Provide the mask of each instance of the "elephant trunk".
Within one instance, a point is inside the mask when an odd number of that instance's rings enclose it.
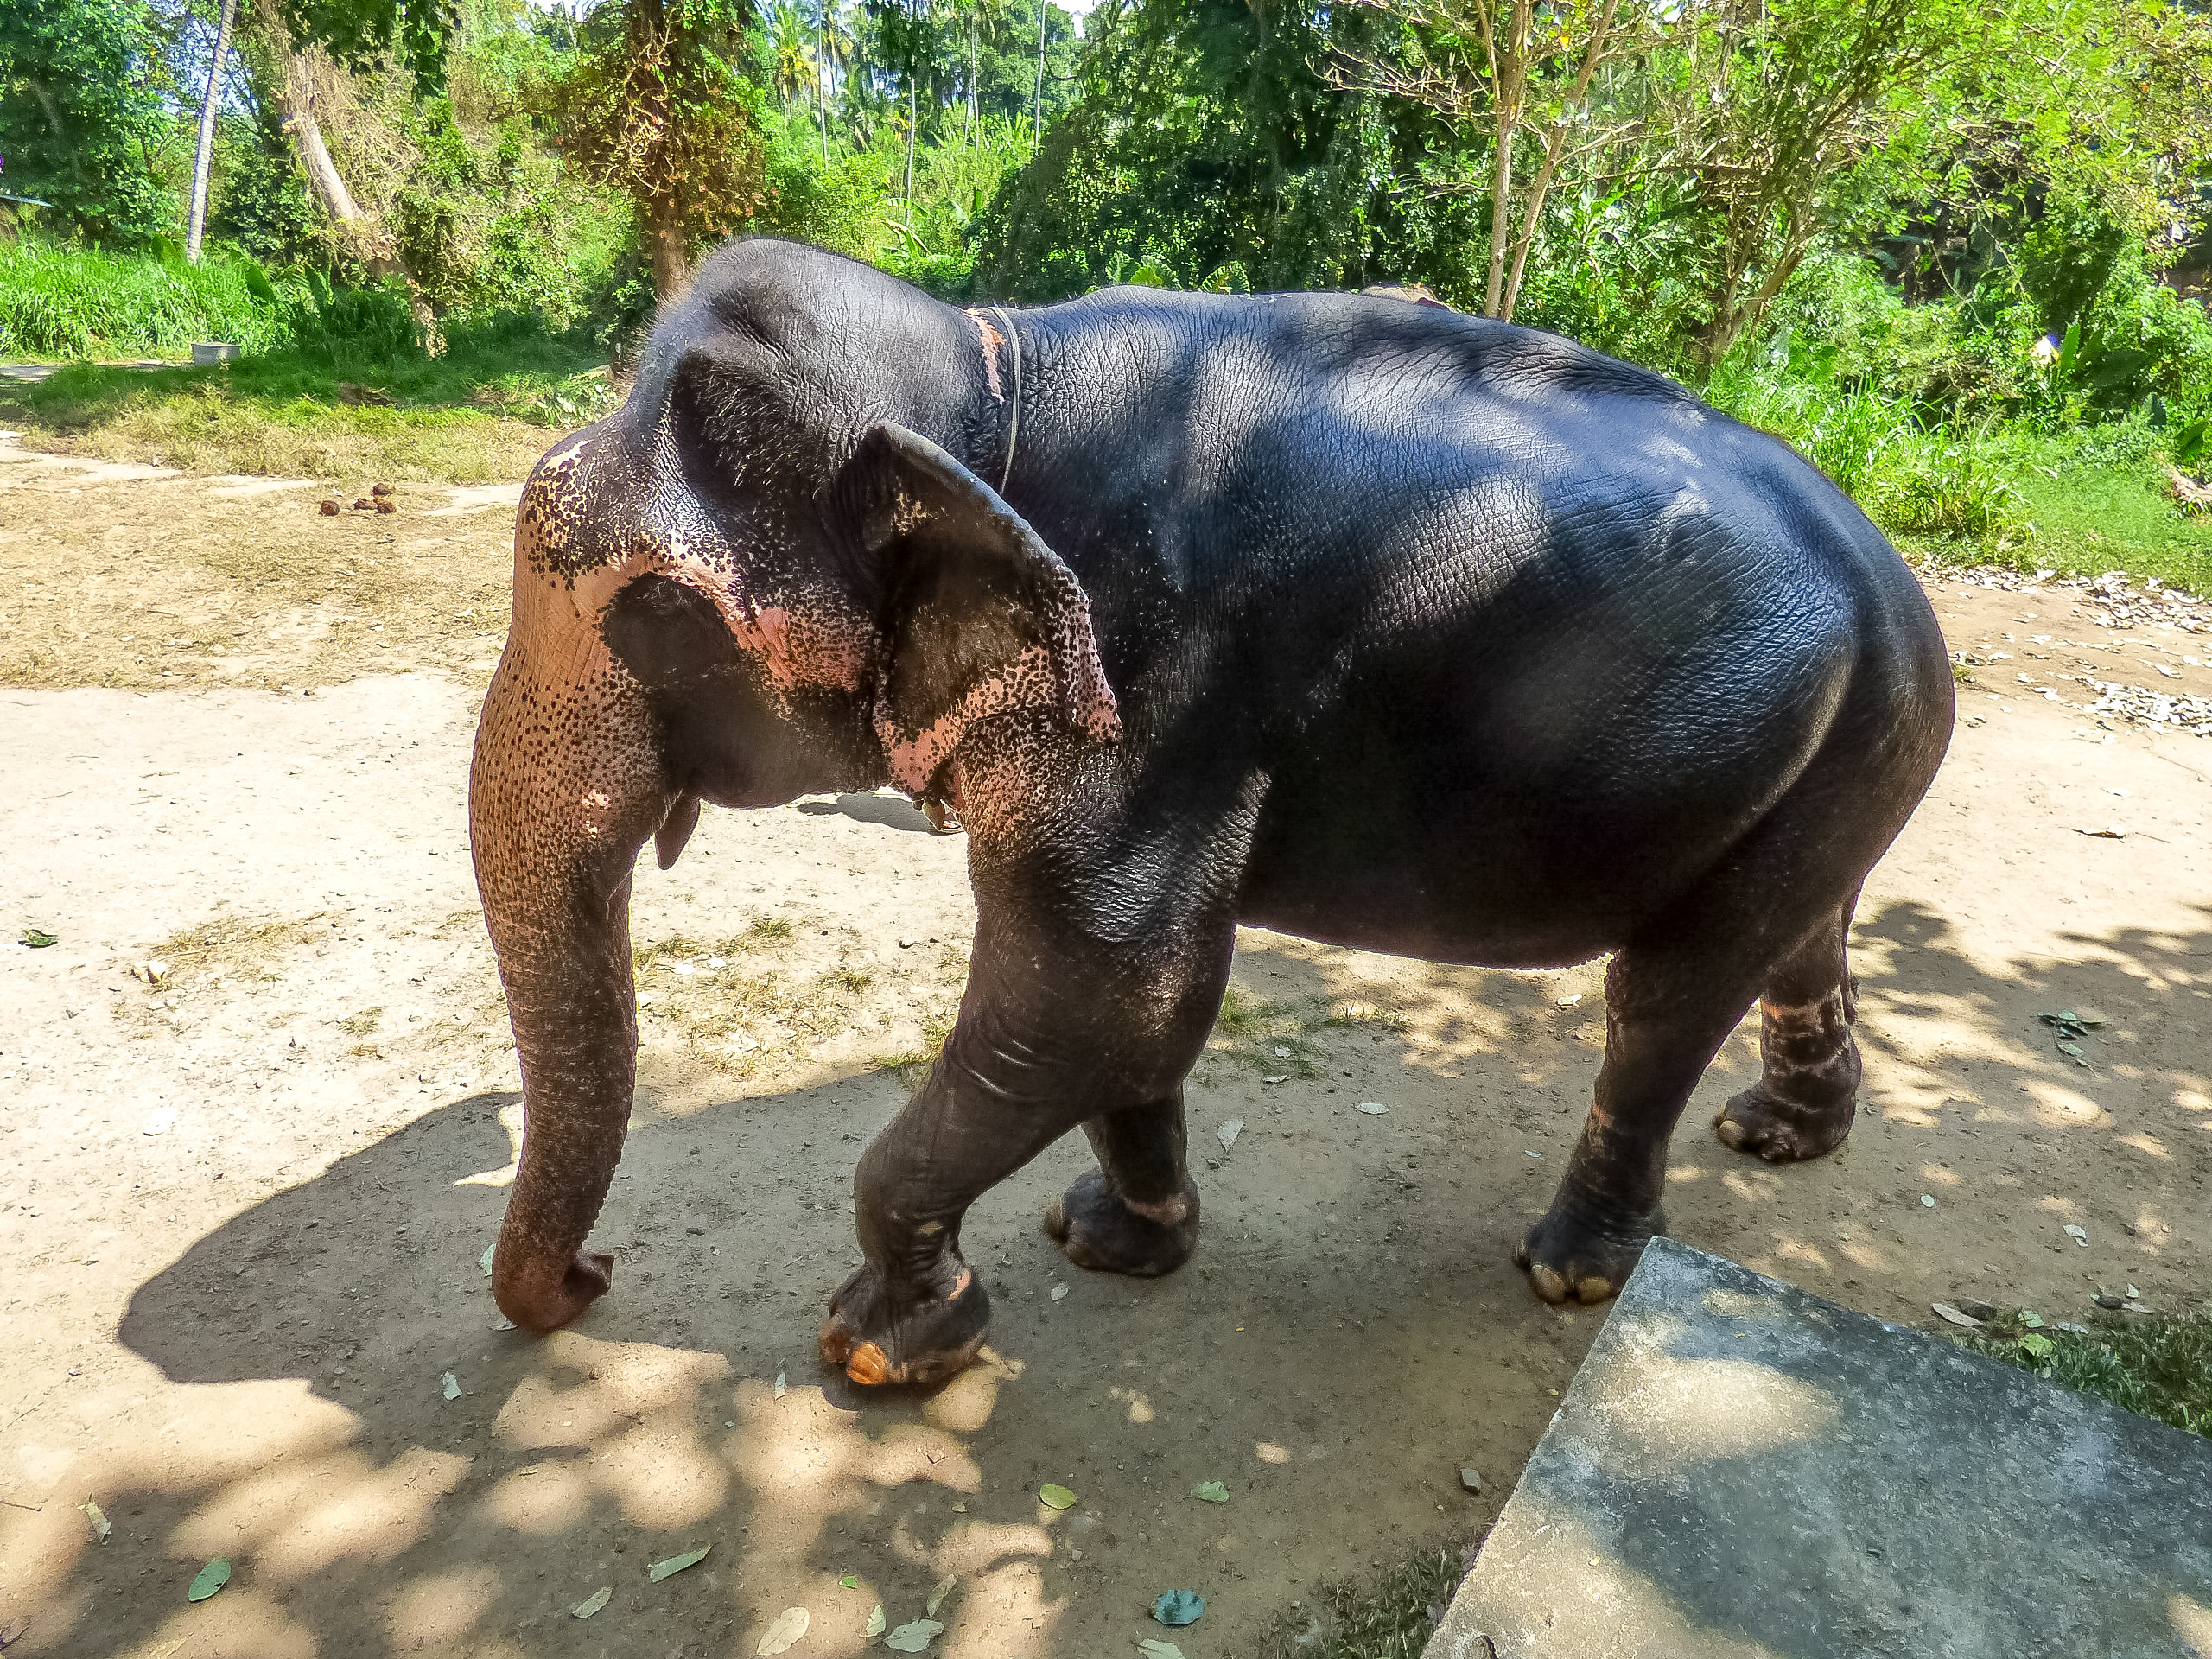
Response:
[[[501,1312],[521,1327],[543,1332],[569,1322],[608,1287],[611,1257],[582,1250],[610,1185],[624,1141],[634,1086],[637,1030],[628,918],[631,874],[638,850],[664,820],[677,796],[666,786],[641,696],[563,594],[524,581],[518,568],[515,626],[484,705],[472,769],[469,811],[478,883],[512,1021],[524,1087],[524,1128],[519,1166],[493,1257],[492,1289]]]

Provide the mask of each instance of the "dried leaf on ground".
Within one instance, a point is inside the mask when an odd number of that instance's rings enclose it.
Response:
[[[811,1619],[808,1610],[803,1607],[789,1608],[780,1614],[761,1637],[756,1649],[758,1656],[775,1656],[785,1652],[806,1634]]]
[[[613,1589],[611,1586],[601,1588],[572,1610],[572,1618],[578,1619],[588,1619],[605,1607],[612,1598]]]
[[[1230,1495],[1224,1482],[1216,1480],[1203,1483],[1194,1487],[1190,1494],[1196,1499],[1218,1504],[1227,1504],[1230,1500]]]
[[[206,1564],[192,1581],[188,1590],[188,1600],[194,1603],[204,1601],[214,1595],[229,1582],[232,1573],[232,1564],[228,1558],[217,1558]]]
[[[935,1616],[946,1598],[956,1586],[957,1575],[947,1575],[938,1581],[933,1587],[925,1602],[925,1612],[931,1617]]]
[[[1072,1507],[1077,1501],[1077,1495],[1071,1491],[1063,1486],[1047,1484],[1040,1487],[1039,1496],[1041,1502],[1049,1508],[1063,1511]]]
[[[99,1542],[105,1544],[109,1541],[112,1529],[111,1524],[96,1503],[88,1501],[82,1508],[89,1521]]]
[[[864,1637],[871,1638],[883,1634],[887,1628],[887,1622],[882,1605],[879,1603],[873,1610],[864,1628]]]
[[[1195,1623],[1202,1617],[1206,1605],[1204,1599],[1192,1591],[1173,1590],[1162,1593],[1155,1601],[1151,1614],[1157,1622],[1171,1627],[1186,1626]]]
[[[922,1618],[890,1631],[884,1638],[885,1646],[894,1650],[907,1653],[919,1653],[925,1650],[932,1638],[942,1631],[944,1626],[936,1620]]]

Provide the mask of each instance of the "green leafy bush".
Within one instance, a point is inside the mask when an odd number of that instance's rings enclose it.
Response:
[[[118,254],[29,239],[0,246],[0,351],[10,355],[60,358],[184,353],[194,340],[232,340],[249,351],[268,350],[291,340],[293,302],[307,299],[305,283],[290,278],[280,288],[252,261],[217,254],[196,266],[162,255]]]

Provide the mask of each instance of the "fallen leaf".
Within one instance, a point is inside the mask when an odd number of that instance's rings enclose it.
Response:
[[[1262,1077],[1261,1080],[1262,1084],[1279,1084],[1287,1081],[1287,1074]]]
[[[1272,1050],[1275,1058],[1286,1058],[1290,1057],[1291,1051],[1287,1046],[1277,1046]]]
[[[656,1583],[689,1568],[705,1558],[711,1548],[710,1545],[653,1563],[649,1568],[649,1580]]]
[[[2149,1314],[2152,1311],[2147,1305],[2138,1300],[2130,1300],[2123,1302],[2121,1310],[2139,1314]]]
[[[1936,1201],[1933,1195],[1928,1194],[1920,1195],[1919,1202],[1923,1207],[1932,1209],[1936,1207]]]
[[[1583,999],[1585,994],[1579,992],[1556,999],[1556,1005],[1562,1008],[1570,1008],[1578,1005]]]
[[[968,1512],[968,1505],[964,1500],[956,1502],[951,1505],[952,1512],[959,1514],[964,1514]]]
[[[1948,1303],[1939,1301],[1931,1304],[1932,1310],[1941,1318],[1950,1323],[1968,1329],[1981,1329],[1984,1322],[1962,1312],[1958,1308]]]
[[[176,1108],[165,1106],[158,1109],[148,1116],[142,1125],[141,1134],[148,1137],[156,1137],[167,1133],[175,1123],[178,1115]]]
[[[779,1655],[786,1651],[805,1635],[810,1622],[810,1611],[802,1606],[785,1610],[772,1624],[761,1638],[756,1649],[756,1654],[761,1656]]]
[[[462,1389],[454,1374],[448,1371],[443,1374],[443,1397],[448,1402],[461,1397]]]
[[[859,1588],[859,1579],[857,1574],[848,1574],[840,1579],[841,1587],[850,1588]]]
[[[1204,1614],[1205,1605],[1203,1598],[1191,1591],[1175,1590],[1164,1592],[1154,1601],[1151,1614],[1157,1622],[1171,1627],[1182,1627],[1196,1623]]]
[[[502,1332],[515,1330],[517,1327],[514,1322],[501,1316],[489,1323],[488,1329],[495,1332]]]
[[[188,1592],[189,1601],[194,1603],[204,1601],[214,1595],[229,1582],[232,1573],[232,1564],[228,1558],[217,1558],[207,1563],[192,1581]]]
[[[1243,1127],[1243,1121],[1240,1118],[1232,1118],[1218,1125],[1217,1135],[1224,1152],[1232,1149]]]
[[[29,949],[41,949],[50,947],[59,943],[58,936],[37,928],[29,928],[21,937],[21,943]]]
[[[925,1612],[931,1617],[935,1616],[944,1600],[955,1586],[957,1575],[947,1575],[934,1586],[925,1602]]]
[[[779,1372],[775,1377],[772,1387],[772,1396],[776,1399],[784,1398],[786,1389],[786,1373]]]
[[[908,1653],[919,1653],[925,1650],[931,1640],[945,1628],[940,1622],[923,1618],[889,1631],[884,1638],[885,1646],[893,1650]]]
[[[1137,1639],[1135,1646],[1150,1659],[1185,1659],[1181,1650],[1175,1644],[1155,1638]]]
[[[2019,1319],[2021,1324],[2032,1329],[2041,1327],[2046,1323],[2040,1314],[2032,1309],[2022,1309]]]
[[[2054,1345],[2049,1338],[2037,1334],[2030,1334],[2018,1338],[2018,1347],[2032,1357],[2039,1358],[2045,1357],[2054,1351]]]
[[[1230,1496],[1224,1484],[1217,1480],[1200,1484],[1192,1489],[1191,1496],[1198,1500],[1218,1504],[1227,1504],[1230,1500]]]
[[[1389,1109],[1386,1105],[1378,1103],[1365,1102],[1358,1103],[1356,1109],[1363,1114],[1371,1115],[1387,1115]]]
[[[1039,1496],[1041,1502],[1051,1509],[1064,1511],[1072,1507],[1077,1501],[1077,1494],[1064,1486],[1048,1484],[1040,1487]]]
[[[883,1634],[888,1627],[883,1607],[879,1603],[874,1609],[864,1628],[864,1637],[871,1638]]]
[[[601,1588],[572,1610],[572,1618],[578,1619],[588,1619],[606,1606],[613,1596],[612,1586]]]
[[[484,1276],[491,1277],[496,1246],[496,1243],[487,1245],[480,1258],[480,1264]]]
[[[2088,1243],[2088,1235],[2083,1228],[2075,1224],[2063,1224],[2063,1230],[2066,1236],[2074,1240],[2079,1247],[2087,1248]]]
[[[108,1541],[112,1531],[111,1524],[96,1503],[89,1501],[82,1506],[99,1543],[105,1544]]]
[[[2119,826],[2110,826],[2101,829],[2081,829],[2077,832],[2092,838],[2101,838],[2119,840],[2126,838],[2128,833],[2126,829]]]
[[[1070,1287],[1066,1283],[1063,1282],[1053,1286],[1050,1294],[1050,1299],[1054,1301],[1063,1300],[1069,1294]]]

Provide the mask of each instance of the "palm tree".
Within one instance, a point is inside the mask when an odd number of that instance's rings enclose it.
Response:
[[[817,73],[816,79],[817,111],[824,162],[830,157],[826,105],[834,87],[841,90],[855,54],[855,32],[850,0],[817,0],[815,18]]]
[[[807,17],[795,0],[778,0],[768,16],[772,80],[788,118],[793,97],[818,84],[819,77]]]

